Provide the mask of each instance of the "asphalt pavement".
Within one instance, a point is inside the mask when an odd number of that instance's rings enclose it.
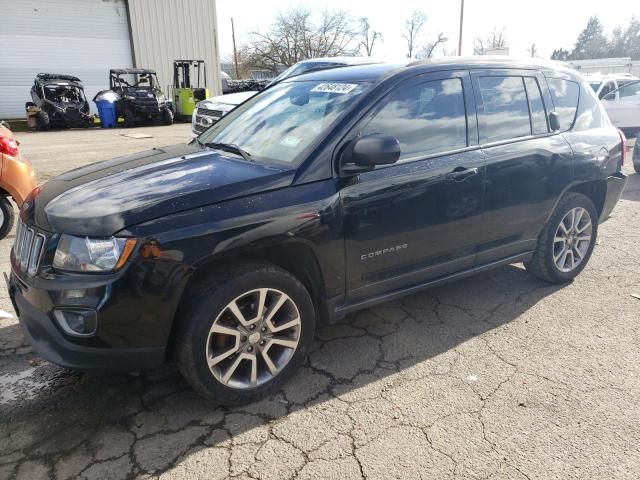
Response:
[[[232,478],[289,479],[481,479],[492,480],[575,479],[639,479],[640,470],[640,175],[632,175],[612,218],[601,227],[593,257],[584,272],[571,284],[553,287],[528,275],[520,265],[509,266],[360,312],[338,325],[321,328],[307,364],[279,393],[263,401],[240,408],[217,408],[194,394],[171,365],[137,375],[82,374],[57,367],[39,358],[23,340],[4,285],[0,290],[0,444],[0,479]],[[32,160],[41,180],[89,162],[189,139],[189,125],[167,127],[28,133],[20,135],[24,154]],[[0,242],[0,270],[9,271],[8,257],[14,234]],[[144,134],[152,138],[130,138],[121,134]]]

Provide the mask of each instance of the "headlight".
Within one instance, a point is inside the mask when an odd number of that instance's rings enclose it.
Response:
[[[116,238],[99,238],[79,237],[63,234],[60,238],[53,262],[53,267],[62,270],[85,272],[110,272],[120,268],[131,254],[136,243],[136,239]]]

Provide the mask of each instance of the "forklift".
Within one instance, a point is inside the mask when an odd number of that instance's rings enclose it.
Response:
[[[173,104],[175,109],[175,119],[186,122],[191,122],[193,112],[197,103],[208,98],[209,94],[206,84],[206,66],[204,60],[174,60],[173,65],[174,77],[172,91]]]

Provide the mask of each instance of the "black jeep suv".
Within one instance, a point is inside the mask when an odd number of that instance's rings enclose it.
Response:
[[[28,198],[22,210],[11,262],[10,294],[26,335],[39,354],[55,363],[79,369],[144,369],[173,358],[194,389],[225,404],[249,402],[277,389],[304,360],[319,322],[333,322],[350,312],[504,264],[522,262],[531,273],[550,282],[569,282],[586,266],[596,242],[598,224],[609,216],[624,188],[622,139],[589,86],[573,71],[553,65],[479,59],[347,67],[303,75],[273,86],[238,107],[190,144],[161,148],[80,168],[49,181]]]

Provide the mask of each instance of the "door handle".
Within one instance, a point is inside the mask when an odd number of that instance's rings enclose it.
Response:
[[[479,169],[476,167],[471,168],[461,167],[456,167],[453,171],[447,174],[447,178],[451,180],[459,182],[464,180],[479,173]]]

